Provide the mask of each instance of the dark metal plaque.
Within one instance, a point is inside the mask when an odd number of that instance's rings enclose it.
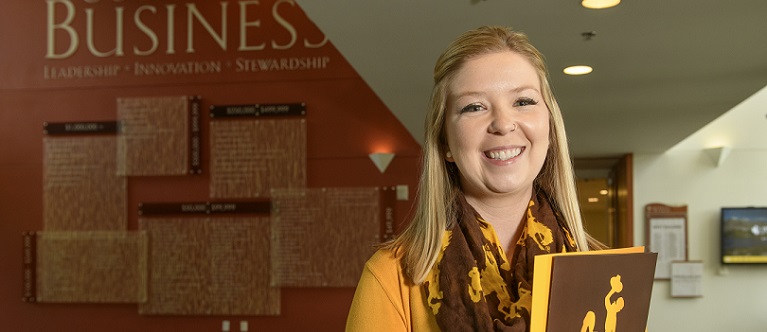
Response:
[[[36,268],[37,244],[36,242],[37,238],[35,232],[24,232],[22,235],[22,240],[23,246],[22,250],[23,276],[22,301],[27,302],[36,302]]]
[[[197,202],[175,203],[141,203],[139,206],[139,216],[179,215],[236,214],[256,214],[268,216],[270,213],[271,203],[268,199],[261,201],[248,201],[212,202]]]
[[[383,242],[393,239],[395,234],[394,225],[394,218],[396,199],[396,187],[392,186],[393,187],[382,187],[380,194],[381,207],[380,209],[381,217],[380,215],[381,225],[381,237]]]
[[[200,120],[201,116],[200,112],[201,108],[201,99],[198,95],[194,97],[190,97],[190,102],[189,106],[190,110],[190,120],[189,122],[190,126],[189,130],[190,136],[190,143],[189,147],[190,151],[189,156],[190,160],[189,161],[190,174],[202,174],[202,158],[201,135],[201,125]]]
[[[306,108],[304,103],[287,103],[285,104],[256,104],[234,105],[214,105],[210,107],[210,114],[211,118],[253,117],[270,116],[301,116],[306,115]]]
[[[53,136],[60,135],[78,135],[101,134],[116,134],[118,131],[118,122],[114,121],[104,121],[102,122],[52,122],[54,123],[47,122],[43,124],[43,128],[44,134]]]

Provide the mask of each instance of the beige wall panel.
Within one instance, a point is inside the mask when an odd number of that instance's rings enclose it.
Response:
[[[112,136],[46,137],[44,143],[43,193],[44,231],[80,231],[109,230],[118,231],[127,229],[126,204],[126,178],[116,174],[116,137]]]
[[[230,119],[211,121],[211,183],[210,187],[211,197],[218,198],[248,198],[269,197],[271,188],[306,188],[306,124],[304,119],[274,119],[254,120]]]
[[[189,98],[184,96],[174,96],[172,97],[123,98],[117,99],[117,111],[118,119],[121,123],[121,130],[118,136],[118,174],[131,176],[146,175],[183,175],[189,173]]]
[[[272,284],[280,286],[329,287],[355,287],[365,262],[374,252],[374,245],[380,241],[381,227],[381,218],[380,189],[375,187],[358,188],[277,189],[272,192],[273,207],[272,216],[272,257],[275,268],[272,272]]]
[[[107,303],[137,303],[145,300],[146,256],[146,234],[142,232],[39,232],[37,240],[37,302],[84,302]]]
[[[144,314],[185,315],[276,315],[280,313],[280,289],[269,286],[269,218],[144,218],[140,220],[140,227],[147,232],[150,239],[148,293],[148,301],[139,306],[139,313]]]

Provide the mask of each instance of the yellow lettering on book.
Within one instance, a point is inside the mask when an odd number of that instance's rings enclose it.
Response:
[[[605,332],[615,332],[617,324],[617,313],[624,308],[624,301],[623,297],[618,297],[614,303],[610,301],[612,295],[620,292],[623,290],[623,286],[620,275],[616,275],[610,279],[611,290],[605,298],[605,307],[607,313],[605,323]]]
[[[594,312],[592,311],[588,311],[584,318],[582,327],[580,331],[583,332],[594,332],[594,328],[596,323],[596,317]]]
[[[612,276],[610,280],[611,289],[605,297],[605,301],[604,301],[606,313],[604,332],[616,332],[617,320],[617,315],[624,307],[624,301],[623,297],[618,297],[614,302],[610,300],[614,294],[619,293],[623,290],[623,286],[620,275]],[[593,332],[596,319],[594,311],[588,311],[584,318],[581,332]]]

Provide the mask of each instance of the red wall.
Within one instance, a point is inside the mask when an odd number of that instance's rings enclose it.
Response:
[[[288,0],[230,1],[59,0],[52,2],[37,0],[3,0],[0,9],[0,179],[0,331],[220,331],[222,319],[231,321],[231,331],[239,331],[240,320],[248,321],[250,331],[293,330],[342,330],[354,288],[282,288],[282,315],[237,317],[221,316],[139,316],[136,304],[34,304],[22,302],[22,231],[42,231],[42,122],[112,121],[116,119],[116,99],[121,97],[181,95],[201,95],[203,111],[210,105],[304,102],[307,109],[307,178],[309,187],[332,187],[409,185],[411,200],[397,202],[395,220],[401,225],[410,209],[416,188],[420,146],[332,45],[332,41],[315,48],[310,44],[321,44],[325,37],[296,4]],[[208,200],[208,173],[199,176],[129,178],[129,227],[136,228],[138,202],[187,201]],[[134,67],[160,63],[188,63],[219,61],[223,68],[219,73],[137,75]],[[317,59],[327,61],[322,68],[284,68],[267,71],[236,71],[238,59]],[[199,21],[193,21],[193,53],[187,52],[187,5],[192,3],[221,39],[223,23],[227,29],[225,47],[221,46]],[[50,75],[54,70],[119,65],[119,74],[106,77],[63,78]],[[122,30],[123,54],[100,57],[87,50],[86,11],[94,12],[94,43],[100,52],[116,48],[116,33]],[[366,155],[382,148],[397,154],[386,172],[380,173]],[[265,45],[263,50],[240,50],[240,10],[246,7],[246,21],[261,25],[246,25],[247,45]],[[155,33],[158,47],[149,55],[134,54],[133,47],[146,51],[152,49],[150,34],[140,28],[134,18],[138,11],[141,24]],[[168,10],[174,9],[174,53],[167,52]],[[77,51],[61,59],[46,57],[46,53],[65,54],[72,42],[69,31],[77,32],[79,40]],[[207,116],[203,116],[203,143],[207,147]],[[55,48],[48,50],[48,30],[53,31]],[[122,11],[124,27],[116,28],[116,13]],[[71,23],[63,23],[70,12],[74,15]],[[291,46],[284,49],[271,48],[273,44]],[[203,167],[207,164],[208,153],[204,148]],[[70,28],[50,28],[49,22]]]

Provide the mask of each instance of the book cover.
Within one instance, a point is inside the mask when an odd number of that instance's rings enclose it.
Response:
[[[657,253],[645,253],[643,247],[626,248],[596,251],[563,253],[536,256],[534,272],[531,332],[573,331],[592,332],[644,332],[646,328],[653,283]]]

